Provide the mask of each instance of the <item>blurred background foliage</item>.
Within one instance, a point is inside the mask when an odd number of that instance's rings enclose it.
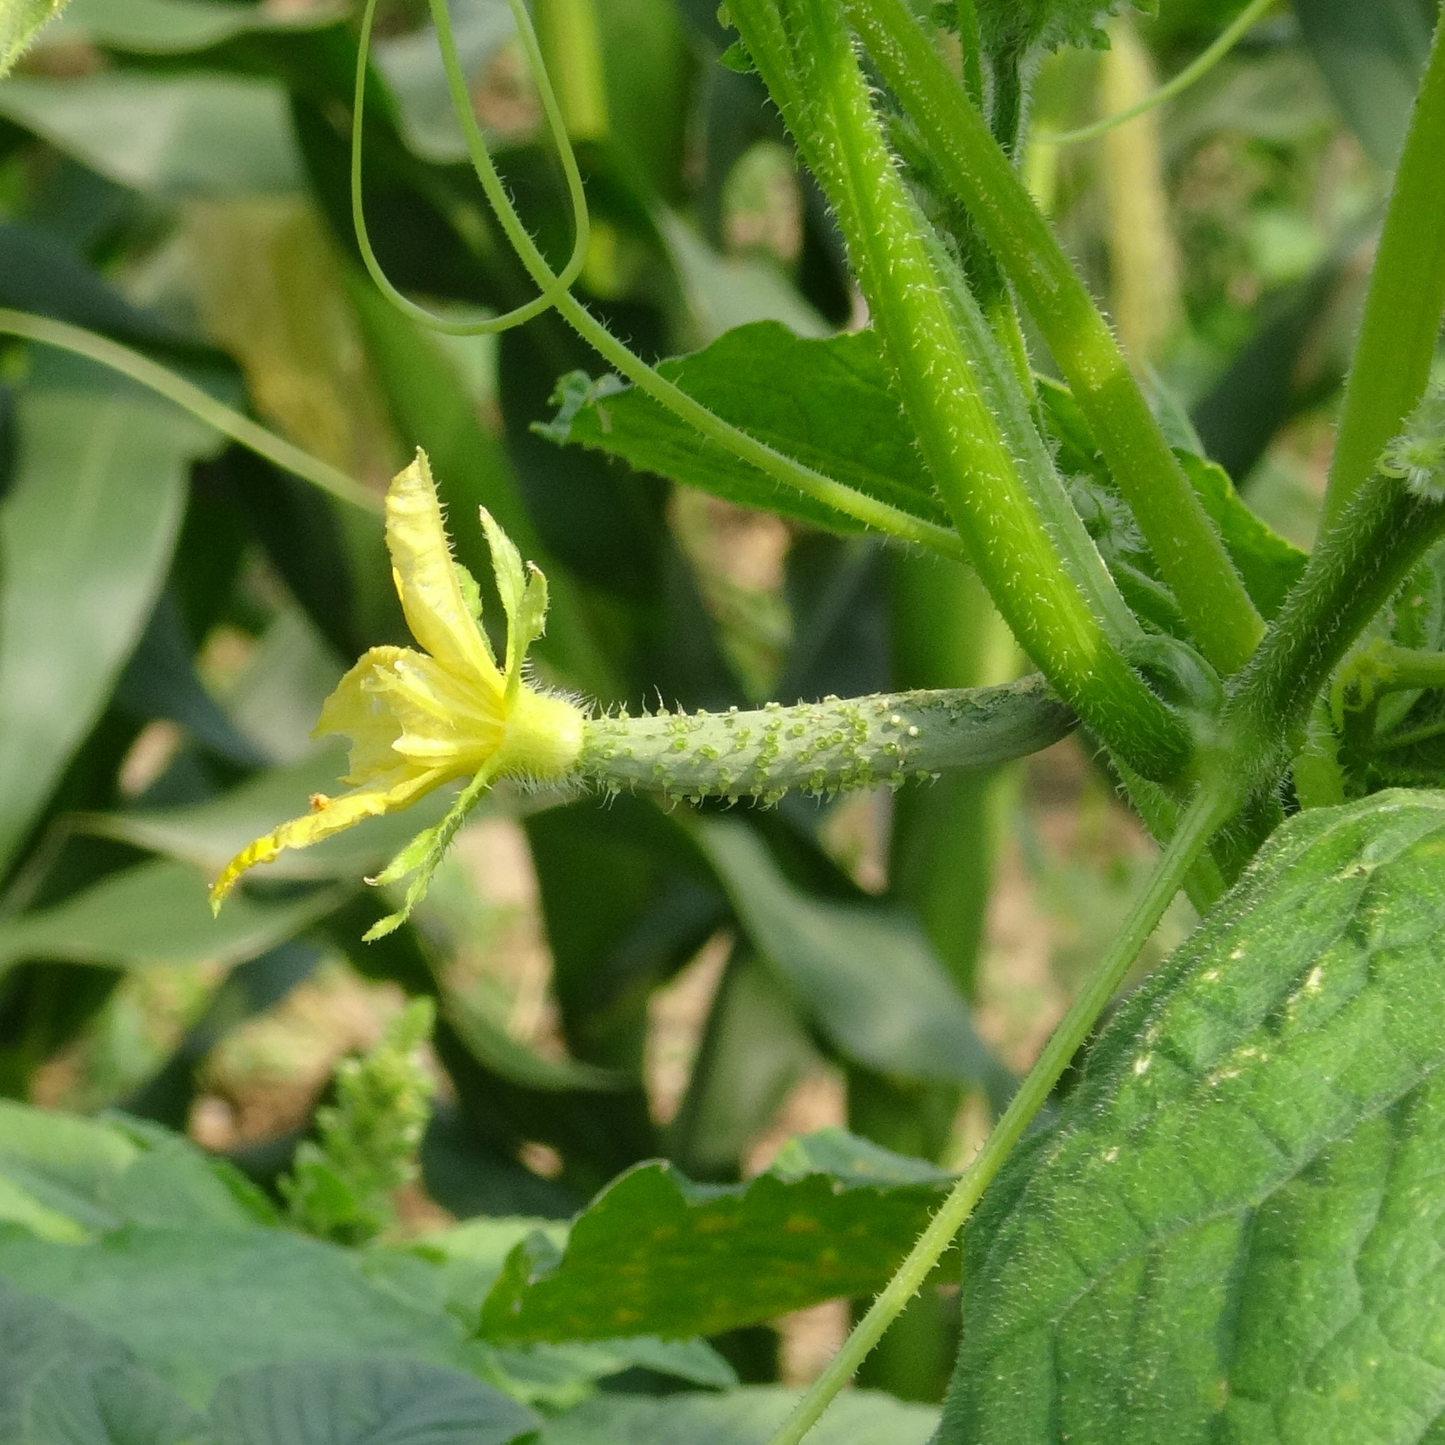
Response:
[[[112,374],[34,345],[0,349],[0,1095],[81,1111],[115,1108],[183,1130],[270,1188],[315,1129],[338,1058],[373,1045],[410,995],[435,1000],[434,1103],[419,1181],[400,1196],[403,1231],[479,1214],[567,1217],[627,1165],[664,1156],[701,1181],[754,1175],[792,1134],[834,1122],[900,1152],[960,1164],[1102,950],[1147,870],[1152,846],[1078,739],[994,776],[957,775],[899,793],[683,816],[647,801],[490,797],[461,838],[413,926],[369,947],[359,937],[388,907],[360,884],[419,823],[385,819],[276,866],[212,923],[203,876],[339,772],[336,746],[309,738],[320,701],[361,648],[404,638],[376,516],[313,491]],[[963,568],[740,510],[539,435],[561,374],[606,367],[551,315],[497,338],[440,338],[389,309],[362,273],[350,224],[347,174],[355,16],[330,0],[75,0],[0,88],[0,305],[44,313],[134,345],[377,491],[419,444],[429,451],[464,563],[488,577],[474,509],[484,503],[549,575],[557,605],[538,662],[548,680],[607,705],[707,707],[1008,680],[1024,661]],[[1303,546],[1312,537],[1338,397],[1388,181],[1431,30],[1434,0],[1300,0],[1272,11],[1213,72],[1165,109],[1084,145],[1054,147],[1045,137],[1126,107],[1188,63],[1242,6],[1234,0],[1163,0],[1157,19],[1115,23],[1109,52],[1060,52],[1038,74],[1025,175],[1180,429],[1192,426],[1262,517]],[[645,357],[671,356],[764,317],[816,336],[865,322],[827,215],[754,78],[723,67],[712,0],[535,0],[538,28],[583,165],[597,227],[579,291]],[[366,137],[365,203],[376,251],[395,284],[452,317],[510,308],[529,293],[473,182],[418,0],[383,0]],[[557,266],[571,244],[564,188],[503,0],[457,0],[454,15],[475,109],[526,220]],[[868,1364],[865,1377],[907,1398],[938,1399],[953,1356],[946,1285],[919,1298]],[[807,1378],[847,1323],[832,1306],[720,1342],[745,1379]],[[917,1050],[941,988],[963,1022],[951,1056]],[[1180,903],[1152,956],[1189,926]]]

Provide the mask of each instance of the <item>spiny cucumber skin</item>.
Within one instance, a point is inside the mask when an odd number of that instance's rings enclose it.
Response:
[[[784,707],[773,702],[760,710],[596,717],[586,722],[577,779],[612,792],[625,789],[660,793],[670,798],[752,800],[772,805],[794,789],[821,795],[887,784],[895,789],[910,779],[930,779],[946,768],[992,766],[1036,751],[1065,736],[1077,722],[1071,711],[1052,696],[1041,678],[1033,677],[1003,687],[885,694]]]

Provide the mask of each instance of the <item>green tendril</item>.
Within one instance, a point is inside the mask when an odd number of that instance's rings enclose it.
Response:
[[[351,189],[353,224],[363,261],[373,281],[392,304],[415,321],[447,335],[470,336],[499,333],[527,322],[554,306],[558,292],[565,292],[583,269],[590,242],[590,219],[580,170],[543,62],[529,15],[520,0],[509,0],[530,70],[537,85],[550,130],[561,159],[573,211],[574,243],[571,257],[559,276],[549,273],[538,297],[501,315],[476,322],[451,321],[438,316],[408,299],[391,284],[376,258],[365,223],[362,189],[363,122],[370,45],[377,0],[367,0],[360,31],[354,100],[351,155]],[[464,88],[460,102],[452,86],[452,100],[463,126],[474,167],[509,241],[521,252],[522,247],[514,230],[530,241],[505,194],[505,190],[475,126]],[[460,69],[445,0],[433,0],[431,8],[449,82]]]

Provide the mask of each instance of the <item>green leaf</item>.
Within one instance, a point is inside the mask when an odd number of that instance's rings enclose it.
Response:
[[[0,90],[0,114],[117,183],[162,196],[224,196],[290,193],[301,188],[303,170],[291,127],[285,89],[272,80],[226,75],[168,76],[104,72],[72,80],[12,76]]]
[[[187,864],[162,859],[119,871],[52,907],[0,921],[0,969],[28,957],[133,968],[239,962],[254,957],[290,937],[336,908],[347,896],[342,888],[314,889],[285,901],[263,901],[243,893],[218,918],[212,916],[203,879]]]
[[[482,1334],[491,1343],[604,1339],[644,1333],[669,1338],[714,1334],[836,1297],[869,1295],[883,1286],[946,1190],[949,1176],[913,1160],[903,1160],[857,1141],[830,1140],[823,1146],[835,1158],[840,1147],[867,1161],[867,1178],[819,1173],[805,1152],[794,1156],[791,1173],[766,1172],[743,1187],[695,1186],[668,1163],[640,1164],[610,1184],[575,1222],[562,1252],[548,1236],[535,1232],[513,1250],[482,1309]]]
[[[288,1362],[232,1375],[221,1383],[208,1413],[216,1445],[501,1445],[537,1431],[541,1422],[524,1407],[470,1375],[413,1362],[382,1358],[319,1362]]]
[[[170,558],[182,513],[189,462],[214,450],[214,434],[171,407],[127,386],[114,385],[87,366],[82,376],[95,382],[27,387],[18,404],[18,456],[12,488],[0,506],[0,737],[0,870],[13,858],[73,753],[92,726],[153,610]],[[0,88],[0,97],[22,82],[11,80]]]
[[[217,6],[204,0],[71,0],[62,22],[47,36],[47,40],[81,41],[105,48],[154,55],[179,54],[205,49],[237,36],[255,32],[282,32],[317,29],[336,21],[340,8],[318,4],[290,14],[257,7]]]
[[[129,1225],[91,1245],[53,1244],[13,1227],[0,1228],[0,1278],[15,1288],[53,1300],[96,1328],[121,1336],[137,1358],[197,1407],[205,1404],[222,1377],[241,1369],[298,1360],[339,1360],[382,1355],[452,1368],[468,1368],[475,1357],[456,1321],[439,1310],[427,1309],[366,1278],[361,1254],[270,1229],[158,1228]]]
[[[1402,145],[1418,85],[1429,53],[1432,7],[1420,0],[1374,0],[1367,6],[1351,0],[1295,0],[1295,12],[1305,44],[1321,70],[1347,122],[1377,166],[1386,174],[1394,169]]]
[[[151,1124],[103,1122],[35,1109],[9,1101],[0,1101],[0,1219],[26,1226],[42,1238],[75,1242],[128,1223],[246,1228],[275,1219],[269,1204],[229,1164],[203,1153],[180,1136]]]
[[[995,53],[1015,52],[1020,55],[1033,48],[1052,50],[1064,45],[1092,48],[1108,48],[1108,39],[1097,23],[1103,15],[1114,15],[1124,8],[1126,0],[975,0],[980,35],[986,50]],[[1134,9],[1151,14],[1157,9],[1157,0],[1133,0]]]
[[[158,1379],[139,1368],[120,1340],[92,1329],[79,1319],[51,1303],[0,1285],[0,1438],[12,1445],[175,1445],[194,1437],[195,1417]]]
[[[765,1445],[799,1397],[796,1392],[774,1387],[748,1387],[720,1396],[678,1395],[657,1399],[602,1394],[547,1425],[542,1445],[719,1445]],[[881,1393],[855,1389],[841,1394],[808,1437],[809,1445],[926,1445],[938,1421],[937,1409],[902,1402]]]
[[[1012,1082],[975,1033],[968,1008],[911,915],[880,903],[833,900],[802,892],[785,878],[762,841],[745,823],[713,818],[699,821],[696,835],[724,884],[744,930],[820,1031],[846,1057],[892,1077],[986,1084],[997,1097],[1007,1094]]]
[[[1303,572],[1309,558],[1305,552],[1276,533],[1241,500],[1227,473],[1219,466],[1195,455],[1176,450],[1175,454],[1183,466],[1211,519],[1215,524],[1249,594],[1266,621],[1275,618],[1286,595]]]
[[[122,1363],[101,1368],[87,1367],[69,1359],[54,1364],[31,1388],[24,1445],[190,1445],[196,1441],[200,1422],[192,1410],[153,1375],[133,1365]]]
[[[28,47],[42,27],[65,7],[66,0],[11,0],[0,11],[0,77],[4,76]]]
[[[779,323],[764,321],[733,329],[699,353],[660,364],[659,371],[713,411],[771,446],[839,482],[931,522],[950,525],[941,503],[937,500],[894,394],[874,334],[867,331],[825,339],[801,339]],[[559,416],[541,432],[562,443],[574,443],[622,457],[639,470],[651,471],[740,504],[774,512],[842,532],[860,531],[859,522],[821,503],[785,489],[755,469],[697,438],[696,432],[643,394],[607,377],[596,383],[576,372],[561,382]]]
[[[1445,1411],[1445,1378],[1439,1369],[1442,1310],[1436,1265],[1445,1198],[1438,1185],[1445,1130],[1445,794],[1389,792],[1349,806],[1304,812],[1285,824],[1194,937],[1118,1010],[1053,1127],[1035,1135],[1003,1170],[966,1237],[963,1343],[940,1438],[944,1445],[1020,1445],[1269,1440],[1274,1445],[1414,1442],[1438,1437]]]

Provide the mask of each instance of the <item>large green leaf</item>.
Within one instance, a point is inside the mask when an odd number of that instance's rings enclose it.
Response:
[[[27,957],[127,967],[181,966],[206,962],[233,963],[256,956],[297,933],[342,903],[346,890],[339,888],[315,889],[283,901],[262,901],[243,893],[229,901],[218,917],[211,916],[204,879],[188,864],[159,859],[115,873],[53,907],[0,921],[0,968]]]
[[[275,1218],[264,1197],[223,1162],[207,1156],[184,1139],[153,1126],[125,1125],[45,1112],[0,1099],[0,1220],[23,1225],[41,1237],[62,1242],[81,1242],[97,1231],[110,1231],[126,1223],[247,1228]]]
[[[932,522],[949,525],[901,412],[873,332],[867,331],[825,339],[801,339],[779,323],[764,321],[730,330],[701,352],[660,364],[659,371],[713,411],[771,446],[839,482]],[[560,414],[543,432],[557,441],[576,443],[622,457],[634,466],[737,502],[844,532],[862,530],[857,520],[778,484],[747,464],[699,438],[690,427],[637,390],[621,388],[612,377],[595,384],[579,373],[563,380]]]
[[[54,1364],[31,1387],[23,1445],[195,1445],[200,1423],[195,1414],[176,1394],[149,1372],[129,1363],[95,1368],[67,1359]]]
[[[120,1340],[98,1331],[52,1303],[0,1285],[0,1437],[9,1445],[174,1445],[193,1438],[197,1422],[188,1408],[156,1378],[138,1367]]]
[[[968,1007],[934,954],[915,918],[898,909],[873,902],[836,900],[805,893],[786,879],[756,832],[736,820],[712,818],[699,822],[698,837],[725,885],[742,926],[818,1030],[846,1057],[892,1077],[986,1084],[996,1095],[1007,1094],[1011,1081],[974,1031]]]
[[[542,1445],[698,1445],[765,1445],[798,1398],[795,1392],[774,1387],[751,1387],[716,1396],[686,1394],[657,1399],[602,1394],[547,1425]],[[881,1393],[859,1390],[841,1394],[808,1437],[809,1445],[925,1445],[938,1422],[937,1409],[904,1403]]]
[[[1445,1217],[1439,1167],[1445,1141],[1445,794],[1389,792],[1346,807],[1305,812],[1284,826],[1192,940],[1119,1010],[1053,1128],[1034,1136],[1000,1176],[966,1237],[963,1345],[945,1414],[944,1445],[1247,1441],[1286,1445],[1436,1441],[1445,1425],[1445,1299],[1439,1284]]]
[[[74,80],[14,76],[0,86],[0,115],[31,131],[109,179],[136,189],[168,196],[194,195],[217,196],[287,193],[300,189],[303,171],[289,120],[285,89],[270,80],[224,75],[164,76],[104,71]]]
[[[163,1228],[129,1225],[90,1245],[52,1243],[13,1226],[0,1228],[0,1278],[15,1288],[53,1300],[96,1328],[122,1337],[134,1355],[194,1405],[202,1406],[223,1377],[241,1369],[296,1360],[332,1360],[381,1355],[465,1370],[477,1356],[463,1341],[460,1325],[445,1313],[424,1308],[366,1278],[360,1255],[333,1246],[273,1229]]]
[[[541,1421],[509,1397],[460,1372],[412,1362],[382,1358],[276,1364],[235,1374],[221,1383],[208,1413],[216,1445],[500,1445],[537,1431]]]
[[[793,1144],[770,1170],[743,1187],[696,1186],[666,1163],[641,1164],[614,1181],[573,1224],[563,1252],[545,1234],[535,1233],[512,1251],[482,1310],[482,1334],[491,1342],[601,1339],[646,1333],[671,1338],[713,1334],[836,1297],[870,1295],[886,1282],[947,1188],[948,1176],[927,1163],[897,1156],[859,1139],[827,1133]]]
[[[14,856],[72,754],[87,734],[150,615],[167,567],[182,513],[189,462],[213,449],[214,434],[167,404],[98,376],[94,383],[27,387],[18,405],[18,456],[12,490],[0,506],[0,870]]]

